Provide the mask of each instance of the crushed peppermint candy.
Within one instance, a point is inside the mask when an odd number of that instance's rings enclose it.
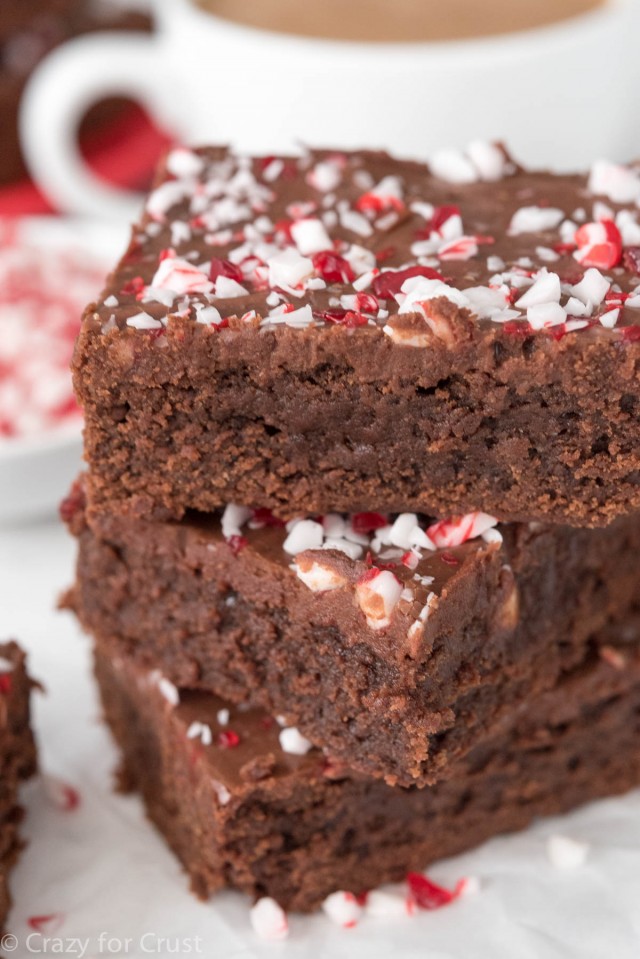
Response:
[[[287,753],[300,756],[305,755],[312,748],[312,744],[294,727],[284,727],[279,734],[279,740],[282,750]]]
[[[163,697],[171,706],[175,706],[179,705],[180,697],[178,688],[167,678],[156,672],[150,674],[150,678],[155,681],[158,689]]]
[[[598,160],[583,181],[519,170],[500,145],[475,140],[464,149],[441,150],[422,168],[362,153],[310,152],[298,157],[250,158],[217,151],[194,152],[178,147],[166,158],[168,179],[153,190],[146,204],[146,214],[124,262],[127,279],[122,289],[108,289],[99,314],[102,332],[125,328],[165,347],[164,330],[175,321],[190,318],[208,333],[251,329],[265,335],[320,328],[332,333],[387,336],[389,348],[451,348],[456,341],[455,317],[500,326],[500,335],[539,333],[557,339],[583,330],[633,343],[637,336],[625,332],[640,323],[640,170]],[[592,269],[598,272],[620,303],[575,293]],[[506,200],[491,218],[487,213],[486,184],[503,180]],[[161,245],[156,261],[142,255],[147,243]]]
[[[213,739],[211,728],[206,724],[198,721],[194,721],[189,726],[186,734],[188,739],[199,739],[203,746],[211,746]]]
[[[286,939],[289,931],[287,917],[284,911],[272,897],[261,897],[250,910],[250,920],[254,931],[259,938],[266,940],[274,941]]]
[[[103,271],[76,244],[57,250],[33,244],[23,235],[19,221],[0,220],[0,403],[0,443],[29,436],[41,435],[51,430],[81,421],[81,413],[74,396],[69,368],[74,343],[80,328],[80,318],[86,303],[94,299],[103,282]]]
[[[335,923],[343,928],[347,929],[355,927],[362,916],[363,908],[358,899],[353,893],[345,891],[338,891],[328,895],[322,904],[322,908],[325,914]]]

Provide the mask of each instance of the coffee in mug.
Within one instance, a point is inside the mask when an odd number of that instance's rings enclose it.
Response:
[[[491,36],[542,27],[578,16],[603,5],[604,0],[492,0],[375,0],[322,0],[313,3],[301,0],[195,0],[198,6],[218,17],[244,26],[307,37],[351,41],[380,42],[426,42],[460,40]]]

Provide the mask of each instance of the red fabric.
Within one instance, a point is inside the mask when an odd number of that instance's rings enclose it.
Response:
[[[130,104],[118,120],[93,133],[90,142],[81,146],[82,151],[95,173],[114,184],[132,189],[144,190],[149,184],[155,166],[159,157],[172,141],[169,135],[155,126],[139,107]],[[56,212],[31,180],[26,179],[0,188],[0,216],[14,216],[40,214]]]

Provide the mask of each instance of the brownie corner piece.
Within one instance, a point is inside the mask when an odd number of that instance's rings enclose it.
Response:
[[[17,830],[23,813],[18,800],[18,790],[21,782],[36,772],[36,749],[30,726],[30,693],[33,684],[28,675],[26,667],[26,656],[15,642],[0,643],[0,931],[4,929],[11,902],[9,887],[9,876],[22,844]]]
[[[446,516],[483,510],[505,521],[539,520],[595,527],[640,509],[640,440],[637,369],[640,352],[640,226],[635,201],[640,177],[636,168],[597,164],[586,177],[522,170],[499,148],[487,145],[493,171],[491,182],[468,160],[465,183],[448,171],[371,152],[310,151],[299,157],[246,158],[218,148],[169,152],[128,247],[98,302],[87,311],[74,360],[75,385],[86,414],[86,449],[93,502],[127,500],[136,511],[179,517],[189,508],[208,512],[233,501],[291,516],[333,510],[357,513],[382,504],[391,511]]]

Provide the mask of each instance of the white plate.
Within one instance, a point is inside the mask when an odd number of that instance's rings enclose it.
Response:
[[[81,466],[81,421],[76,419],[45,433],[0,440],[0,523],[6,524],[53,514]],[[24,217],[19,224],[19,238],[26,246],[40,250],[46,255],[48,251],[81,253],[90,265],[103,266],[106,274],[126,245],[128,233],[127,226],[77,218],[47,217]]]

